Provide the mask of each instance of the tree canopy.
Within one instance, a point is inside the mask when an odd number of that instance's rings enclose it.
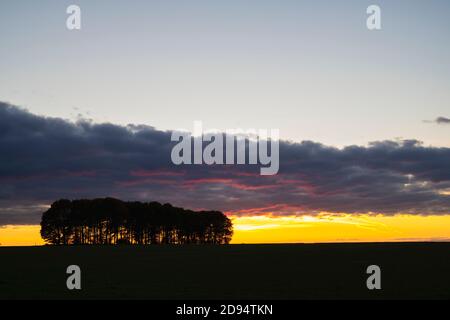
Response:
[[[47,244],[63,245],[94,244],[226,244],[230,242],[233,232],[232,221],[221,212],[217,211],[195,211],[174,207],[169,204],[161,204],[157,202],[126,202],[112,198],[70,200],[63,199],[54,202],[48,210],[43,213],[41,221],[41,236]]]

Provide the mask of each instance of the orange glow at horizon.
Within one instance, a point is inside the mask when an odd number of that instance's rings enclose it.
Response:
[[[234,226],[234,235],[231,243],[237,244],[242,243],[306,243],[329,242],[385,242],[408,241],[450,241],[450,215],[432,216],[398,215],[394,216],[368,215],[335,215],[322,214],[315,216],[290,216],[278,217],[270,215],[254,216],[231,216]],[[24,246],[43,245],[44,243],[40,236],[40,225],[26,225],[24,226],[10,226],[0,227],[0,246]]]
[[[40,225],[7,225],[9,226],[0,227],[0,246],[26,246],[43,245],[44,243],[40,235]]]
[[[334,242],[386,242],[409,241],[450,241],[450,215],[434,216],[400,215],[391,216],[373,215],[337,215],[322,214],[315,216],[297,216],[275,217],[270,215],[238,217],[231,217],[234,225],[234,235],[231,243],[305,243]]]

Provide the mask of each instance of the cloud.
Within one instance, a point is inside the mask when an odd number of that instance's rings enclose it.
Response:
[[[438,117],[435,121],[436,123],[441,124],[450,124],[450,119],[445,117]]]
[[[425,123],[430,123],[445,124],[443,125],[447,124],[450,124],[450,118],[443,117],[439,117],[434,120],[424,120]]]
[[[315,214],[322,212],[338,213],[419,214],[450,214],[450,148],[425,147],[418,140],[388,141],[373,142],[366,146],[349,146],[341,149],[310,141],[296,142],[280,141],[280,171],[275,176],[260,176],[260,165],[173,165],[169,157],[175,142],[170,141],[171,132],[157,130],[153,127],[142,125],[121,126],[108,123],[99,124],[84,120],[72,122],[61,119],[38,116],[12,105],[0,102],[0,224],[37,223],[40,218],[41,208],[60,198],[86,198],[111,196],[127,200],[158,201],[195,209],[215,209],[238,215],[270,214],[274,215]]]

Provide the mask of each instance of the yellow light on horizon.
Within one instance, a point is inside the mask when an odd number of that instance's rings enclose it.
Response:
[[[316,215],[282,216],[269,215],[247,216],[230,216],[234,225],[234,234],[231,243],[307,243],[330,242],[386,242],[409,241],[450,241],[450,215],[434,216],[402,215],[389,216],[375,215],[358,215],[342,214],[338,215],[325,213]],[[40,236],[40,225],[27,226],[10,226],[0,227],[0,245],[5,246],[24,246],[43,245],[44,243]]]
[[[390,216],[374,215],[352,215],[348,214],[336,215],[323,213],[316,216],[290,216],[286,217],[264,216],[231,217],[234,225],[234,235],[231,243],[305,243],[328,242],[386,242],[409,241],[450,241],[450,215],[436,216],[401,215]]]
[[[9,225],[0,227],[0,246],[24,246],[43,245],[44,243],[40,235],[40,225]]]

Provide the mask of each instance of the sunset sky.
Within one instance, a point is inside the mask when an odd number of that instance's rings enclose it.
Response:
[[[37,6],[35,1],[3,1],[0,7],[0,245],[42,245],[38,226],[42,212],[55,200],[114,196],[123,200],[156,201],[192,209],[221,210],[233,219],[235,231],[232,243],[386,241],[449,241],[450,235],[450,44],[448,40],[450,5],[449,1],[205,1],[75,1],[81,8],[82,30],[69,32],[66,27],[66,9],[73,1],[42,0]],[[224,131],[233,128],[280,129],[280,170],[276,176],[261,176],[256,165],[174,165],[170,160],[172,130],[192,130],[195,120],[201,120],[206,128]],[[374,2],[382,8],[382,30],[370,31],[366,28],[366,7]]]

